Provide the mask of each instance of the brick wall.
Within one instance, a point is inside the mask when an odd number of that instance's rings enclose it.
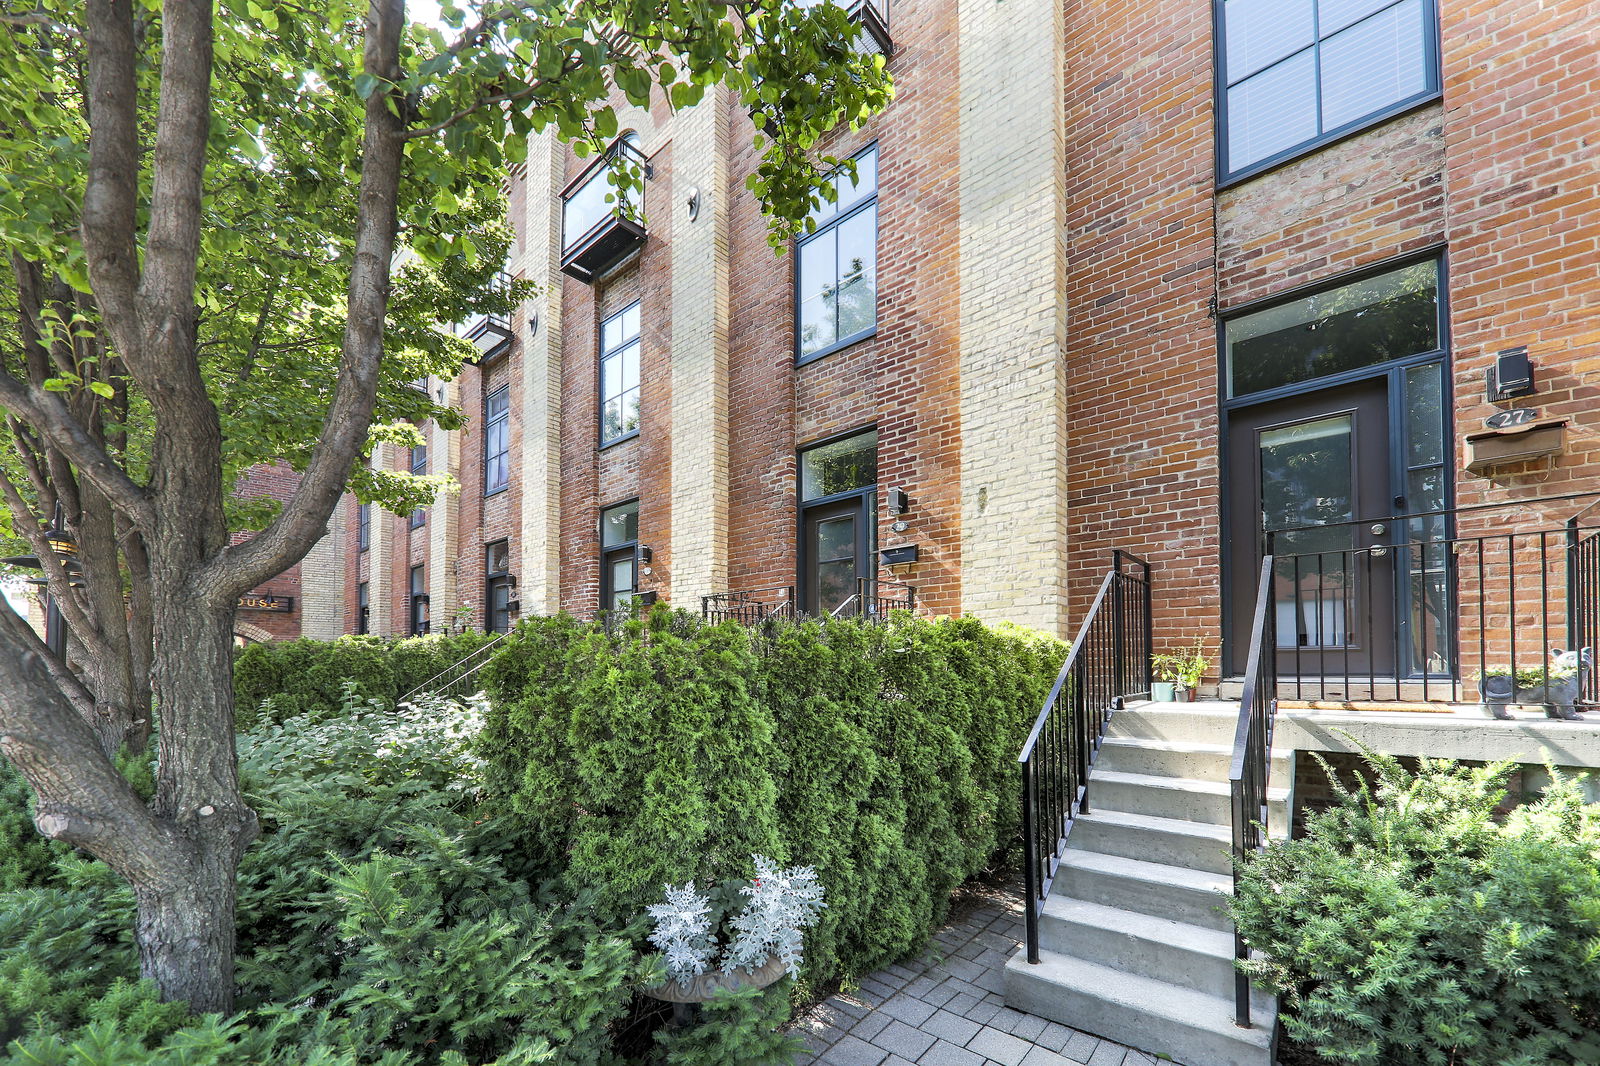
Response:
[[[1207,310],[1213,297],[1213,167],[1210,5],[1202,0],[1146,0],[1119,5],[1071,2],[1066,8],[1066,195],[1069,439],[1068,515],[1074,616],[1081,615],[1118,547],[1149,555],[1153,563],[1157,648],[1197,635],[1220,637],[1218,505],[1216,327]]]

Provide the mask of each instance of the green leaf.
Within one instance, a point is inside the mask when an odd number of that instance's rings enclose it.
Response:
[[[94,381],[89,383],[88,387],[93,393],[106,399],[112,399],[115,395],[115,390],[110,384],[99,381]]]

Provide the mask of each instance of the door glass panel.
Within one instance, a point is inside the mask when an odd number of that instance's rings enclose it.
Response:
[[[817,567],[818,583],[818,604],[823,613],[832,614],[857,592],[855,566],[855,561],[851,559],[833,562],[820,562]]]
[[[611,601],[609,606],[613,609],[621,609],[631,603],[634,594],[633,583],[633,562],[631,555],[611,560],[609,564]]]
[[[1353,417],[1345,414],[1263,431],[1259,434],[1261,504],[1265,530],[1291,530],[1274,534],[1274,553],[1279,557],[1274,584],[1278,648],[1344,647],[1352,643],[1348,621],[1356,617],[1348,551],[1354,546],[1354,528],[1349,525],[1327,525],[1354,519]],[[1315,529],[1293,528],[1317,524]]]
[[[1230,395],[1241,396],[1436,350],[1439,346],[1439,316],[1437,302],[1438,262],[1430,260],[1233,319],[1225,325],[1225,343]]]
[[[849,516],[820,522],[817,527],[817,557],[820,562],[831,562],[855,559],[855,519]]]
[[[1453,591],[1447,517],[1439,513],[1408,520],[1404,604],[1409,636],[1409,670],[1437,674],[1449,672],[1454,648],[1448,643]],[[1446,507],[1445,430],[1441,363],[1408,369],[1406,379],[1407,478],[1405,487],[1407,510],[1416,513],[1439,511]]]

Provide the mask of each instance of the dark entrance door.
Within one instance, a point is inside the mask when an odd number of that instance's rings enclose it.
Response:
[[[1318,527],[1274,534],[1274,552],[1278,559],[1270,609],[1275,619],[1280,669],[1302,675],[1333,674],[1395,676],[1396,656],[1394,562],[1391,531],[1381,522],[1357,524],[1356,520],[1391,514],[1392,502],[1388,376],[1235,410],[1229,418],[1231,670],[1244,671],[1266,530]]]
[[[868,494],[837,502],[806,507],[802,514],[802,577],[801,608],[811,614],[853,613],[861,578],[868,577],[871,556],[872,496]]]

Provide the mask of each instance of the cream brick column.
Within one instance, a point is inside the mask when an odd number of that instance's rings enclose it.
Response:
[[[555,614],[560,608],[561,395],[562,391],[561,295],[564,275],[560,274],[562,151],[551,130],[529,140],[526,168],[523,254],[511,264],[512,272],[541,286],[513,319],[513,327],[522,336],[520,436],[519,456],[522,483],[518,592],[523,616]]]
[[[328,530],[309,551],[301,563],[300,600],[300,636],[322,640],[330,640],[344,634],[345,543],[346,497],[342,497],[329,518]]]
[[[376,504],[371,505],[367,559],[369,618],[369,634],[386,637],[391,635],[392,591],[391,557],[393,549],[389,514]],[[376,447],[371,461],[374,469],[391,469],[394,446],[381,442]]]
[[[430,625],[433,632],[444,632],[453,622],[458,603],[457,578],[464,547],[459,543],[460,491],[442,491],[427,512],[428,544],[426,576],[428,584]],[[451,473],[460,476],[460,434],[446,431],[434,422],[429,424],[426,435],[430,473]],[[444,404],[459,406],[459,385],[430,378],[429,384],[437,397],[442,390]]]
[[[670,228],[672,243],[671,561],[670,598],[678,607],[697,609],[700,596],[726,590],[728,567],[729,452],[728,337],[730,298],[728,165],[729,161],[729,95],[716,87],[694,108],[678,114],[675,127],[670,218],[651,219],[653,226]],[[697,189],[700,204],[695,219],[690,220],[687,203]]]
[[[962,593],[965,612],[990,621],[1009,620],[1056,634],[1066,627],[1066,456],[1065,281],[1064,10],[1058,0],[958,0],[960,111],[960,188]]]

